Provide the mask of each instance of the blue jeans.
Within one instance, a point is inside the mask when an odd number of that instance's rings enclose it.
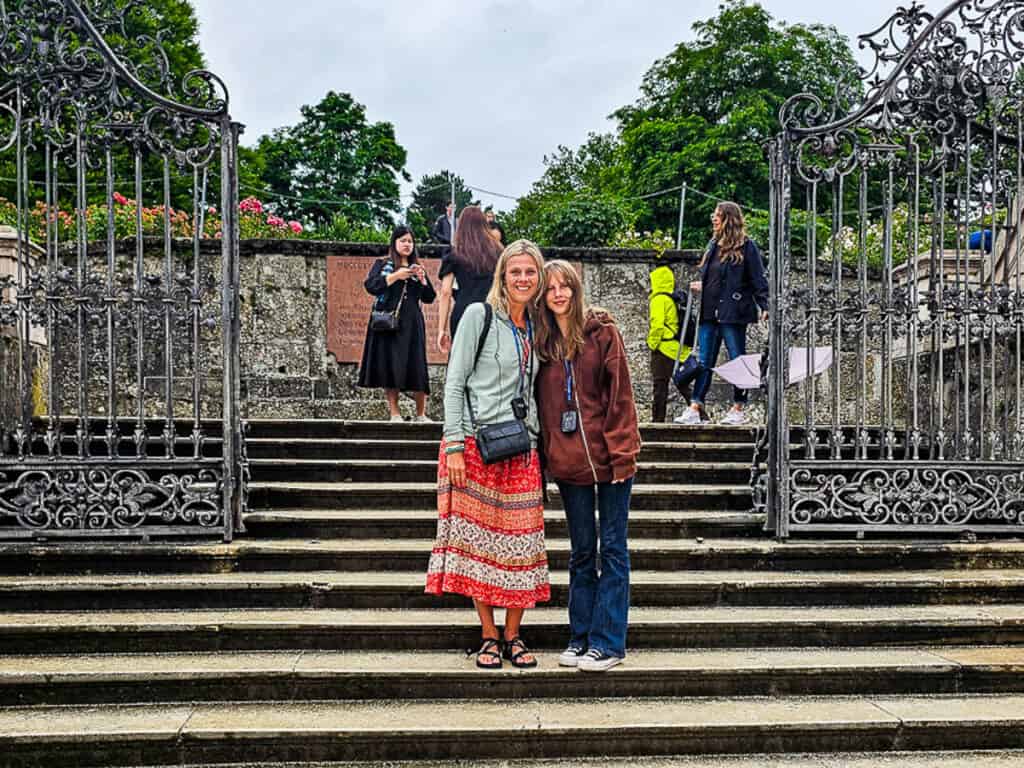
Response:
[[[569,600],[570,644],[598,650],[612,656],[624,657],[628,616],[630,563],[627,542],[627,525],[629,505],[633,480],[629,479],[619,484],[600,483],[596,486],[583,486],[559,482],[558,487],[564,503],[571,543]],[[595,500],[599,511],[601,573],[597,569],[598,531],[595,522]]]
[[[747,324],[737,323],[722,323],[701,320],[698,342],[700,358],[703,369],[695,380],[691,404],[704,404],[713,376],[712,369],[716,364],[723,340],[730,360],[746,353],[746,336]],[[747,392],[734,387],[734,403],[744,405],[747,401]]]

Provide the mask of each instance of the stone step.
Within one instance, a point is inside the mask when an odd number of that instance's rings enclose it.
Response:
[[[54,656],[6,656],[0,660],[0,698],[9,705],[162,703],[202,701],[240,701],[443,699],[629,698],[728,696],[738,698],[776,695],[961,694],[1024,693],[1024,648],[977,647],[842,649],[795,648],[752,650],[630,650],[626,662],[601,676],[558,666],[555,652],[538,653],[539,667],[522,673],[507,664],[499,671],[483,673],[475,667],[473,658],[457,652],[296,652],[111,654]]]
[[[393,539],[434,537],[437,526],[437,509],[400,511],[396,510],[322,509],[270,509],[248,513],[245,518],[246,527],[253,538],[370,538]],[[764,515],[750,512],[703,511],[630,510],[629,533],[634,538],[693,538],[763,536]],[[552,537],[565,537],[569,534],[563,510],[545,509],[545,533]]]
[[[367,459],[390,460],[437,460],[439,441],[433,440],[362,439],[326,438],[251,438],[247,439],[248,456],[253,459]],[[754,450],[753,442],[717,444],[712,442],[644,442],[639,461],[647,462],[666,461],[722,461],[750,463]]]
[[[360,483],[436,483],[438,466],[436,457],[429,460],[407,459],[301,459],[279,458],[253,459],[249,462],[254,481],[264,483],[297,481],[313,483],[347,482]],[[638,465],[635,485],[688,483],[699,483],[711,486],[723,484],[737,485],[749,482],[751,471],[751,463],[715,461],[711,462],[645,462]]]
[[[587,758],[574,761],[573,768],[1019,768],[1024,765],[1024,750],[1003,750],[917,751],[900,751],[852,753],[806,753],[731,755],[609,758]],[[431,760],[401,763],[375,761],[298,763],[264,762],[235,768],[400,768],[494,768],[495,764],[503,768],[565,768],[566,762],[560,759],[536,759],[502,760],[498,763],[493,758],[486,760],[435,761]],[[184,768],[208,768],[193,764]]]
[[[402,507],[408,509],[436,509],[437,482],[272,482],[254,481],[249,485],[251,509],[296,508],[318,509],[331,508],[392,508],[400,498]],[[631,496],[631,509],[720,509],[745,512],[750,510],[752,504],[750,488],[746,485],[644,484],[636,487]],[[550,507],[560,508],[561,500],[555,484],[549,483]]]
[[[791,697],[740,699],[528,699],[517,702],[511,712],[507,701],[297,702],[131,706],[0,708],[0,748],[10,765],[51,765],[56,754],[64,765],[97,766],[151,763],[237,763],[287,759],[295,761],[368,760],[504,758],[662,755],[856,750],[1021,748],[1024,744],[1024,696],[1019,695],[878,697]]]
[[[435,650],[467,648],[479,642],[479,625],[470,607],[459,609],[395,610],[371,609],[266,609],[27,612],[6,612],[0,616],[0,654],[100,653],[247,650]],[[636,648],[745,648],[798,646],[817,647],[908,645],[1016,645],[1024,643],[1024,604],[984,606],[964,605],[809,608],[718,607],[712,608],[635,608],[630,611],[629,644]],[[528,611],[523,634],[534,648],[559,649],[569,635],[565,609],[544,607]]]
[[[433,539],[278,539],[264,540],[240,539],[230,544],[202,543],[69,542],[58,544],[27,542],[0,542],[0,574],[179,573],[215,573],[273,571],[424,571]],[[757,539],[630,539],[631,563],[634,570],[657,570],[683,573],[711,570],[804,571],[815,572],[948,569],[980,572],[986,569],[1024,569],[1024,543],[1018,541],[968,542],[897,541],[821,541],[795,540],[783,543]],[[546,544],[552,572],[568,569],[568,540],[551,537]]]
[[[73,576],[0,576],[0,611],[52,611],[264,608],[399,609],[462,608],[467,600],[459,595],[425,595],[423,572],[337,572],[268,571],[213,574],[110,574]],[[634,571],[631,575],[630,603],[633,607],[800,606],[992,605],[1024,603],[1024,570],[971,572],[930,570],[858,573],[723,571],[688,572]],[[551,574],[552,594],[551,607],[568,605],[568,573],[558,570]]]
[[[394,423],[379,421],[354,421],[315,419],[252,419],[247,421],[249,438],[281,439],[286,438],[315,438],[380,440],[440,440],[442,433],[442,425],[436,422],[423,424],[410,422]],[[642,441],[650,442],[752,443],[754,439],[754,426],[729,426],[706,424],[699,426],[641,423],[640,428]]]
[[[222,438],[204,435],[201,444],[200,458],[220,458],[222,454]],[[167,452],[160,435],[151,435],[145,449],[145,456],[151,460],[165,457]],[[137,456],[137,450],[130,434],[123,433],[117,445],[117,457],[123,459],[130,459]],[[191,458],[194,454],[194,445],[190,436],[179,434],[175,439],[175,454],[177,458]],[[88,453],[90,457],[105,457],[109,455],[104,436],[94,436],[88,443]],[[63,434],[59,449],[62,456],[72,458],[77,455],[77,445],[73,434]],[[29,453],[30,457],[48,458],[48,448],[42,439],[33,441]]]

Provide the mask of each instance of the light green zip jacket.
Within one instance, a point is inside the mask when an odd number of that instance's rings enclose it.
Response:
[[[444,402],[445,406],[444,437],[447,442],[460,442],[475,432],[466,399],[466,391],[468,387],[478,426],[513,420],[514,415],[510,401],[519,394],[519,365],[514,334],[508,316],[498,310],[494,310],[489,333],[474,372],[474,359],[479,338],[484,326],[485,311],[483,303],[475,303],[468,306],[460,321],[452,347],[446,374]],[[523,395],[528,407],[527,425],[534,446],[540,430],[534,392],[534,382],[539,371],[539,361],[533,360],[532,375],[526,383]]]
[[[678,333],[680,320],[678,311],[671,295],[658,295],[662,294],[671,294],[675,288],[674,274],[668,266],[661,266],[650,272],[651,294],[649,306],[649,331],[647,337],[647,345],[653,351],[657,351],[674,361],[679,353],[681,344],[674,337]],[[682,350],[681,361],[686,359],[690,353],[690,348],[684,345]]]

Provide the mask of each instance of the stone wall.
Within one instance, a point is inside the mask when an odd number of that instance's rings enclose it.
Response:
[[[358,363],[338,361],[327,349],[327,264],[331,255],[365,259],[366,269],[386,250],[381,245],[269,240],[241,243],[241,354],[245,415],[254,418],[329,418],[380,419],[388,414],[382,392],[357,388]],[[678,287],[695,278],[698,251],[668,252],[659,262],[652,251],[550,248],[545,256],[580,263],[588,302],[608,309],[617,318],[629,355],[635,395],[642,420],[650,417],[651,388],[646,337],[650,271],[656,263],[668,263],[674,270]],[[220,408],[221,374],[220,327],[203,331],[199,353],[203,416],[217,416]],[[162,323],[147,329],[143,379],[147,416],[163,416]],[[194,369],[186,326],[175,350],[174,409],[178,417],[191,415],[191,380]],[[118,354],[118,414],[127,415],[137,412],[138,388],[134,364],[136,347],[129,334]],[[97,366],[89,384],[91,416],[105,413],[104,340],[100,335],[89,346]],[[63,414],[76,414],[75,394],[79,389],[74,366],[63,360],[55,370]],[[431,365],[428,414],[436,420],[442,417],[444,365]],[[202,274],[220,276],[220,244],[213,241],[201,244]],[[716,379],[708,402],[713,416],[718,416],[731,403],[731,387]],[[161,242],[147,244],[146,272],[161,273]],[[764,328],[754,325],[748,335],[748,352],[757,353],[766,347]],[[190,243],[175,243],[175,259],[186,273],[191,267]],[[827,374],[817,381],[819,411],[829,399],[829,378]],[[216,317],[219,304],[214,290],[204,302],[203,317]],[[122,243],[119,264],[130,270],[133,243]],[[796,392],[790,399],[791,417],[800,420],[803,398]],[[420,254],[429,261],[440,258],[440,248],[424,245]],[[764,406],[761,393],[752,393],[752,410],[759,418]],[[0,347],[0,359],[13,362],[11,344]],[[103,264],[103,248],[92,245],[90,257]],[[868,359],[872,383],[877,379],[878,360]],[[402,398],[403,413],[412,415],[412,400]],[[44,390],[35,399],[38,414],[46,402]],[[845,395],[854,377],[844,378],[844,402],[853,401]],[[672,402],[668,415],[680,413],[682,405]],[[847,353],[843,360],[844,369],[856,364]],[[365,325],[352,330],[361,337]],[[792,278],[797,282],[805,277],[796,272]],[[6,374],[0,384],[11,381]]]
[[[327,309],[326,282],[327,261],[329,256],[358,256],[366,259],[366,269],[385,252],[384,246],[290,241],[243,242],[243,372],[248,394],[248,414],[253,417],[382,419],[388,415],[382,392],[357,388],[358,364],[337,362],[326,348]],[[655,264],[666,263],[673,268],[678,289],[697,277],[698,251],[669,251],[659,260],[654,252],[618,249],[547,248],[544,256],[580,263],[587,302],[608,309],[617,320],[629,355],[635,395],[641,419],[649,419],[651,404],[650,354],[645,342],[648,322],[649,273]],[[849,352],[843,355],[843,419],[853,419],[856,358]],[[433,419],[442,419],[444,365],[431,365],[428,413]],[[732,402],[732,388],[716,377],[708,400],[711,417],[719,417]],[[832,378],[826,373],[816,381],[818,419],[828,418]],[[881,357],[870,353],[866,360],[869,398],[877,398],[881,371]],[[748,331],[747,352],[758,353],[767,348],[766,328],[755,324]],[[804,399],[802,389],[789,392],[788,404],[791,418],[802,423]],[[751,412],[755,419],[763,419],[764,397],[760,392],[751,392]],[[420,254],[427,259],[440,258],[440,248],[423,246]],[[403,412],[408,418],[414,412],[411,399],[401,398]],[[806,280],[806,275],[797,270],[790,277],[797,286]],[[683,406],[670,400],[669,417],[679,414]],[[880,281],[872,279],[870,289],[877,289]]]
[[[250,417],[319,418],[384,418],[388,413],[382,392],[357,388],[358,364],[337,362],[326,348],[326,281],[327,257],[337,255],[365,257],[367,269],[385,250],[381,246],[284,241],[243,243],[243,367]],[[654,252],[619,250],[549,248],[544,255],[580,263],[588,302],[607,308],[618,320],[630,358],[634,387],[641,415],[649,415],[651,396],[648,349],[645,345],[650,272],[655,260]],[[679,286],[693,278],[698,251],[666,253],[664,260],[673,266]],[[436,420],[442,417],[444,365],[430,367],[431,392],[427,413]],[[425,259],[439,259],[439,249],[427,245],[420,250]],[[751,350],[763,349],[763,339],[756,330],[751,337]],[[403,413],[412,414],[412,400],[402,398]]]

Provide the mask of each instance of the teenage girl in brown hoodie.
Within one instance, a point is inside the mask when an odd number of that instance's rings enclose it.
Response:
[[[548,473],[557,481],[569,528],[571,546],[569,608],[571,637],[558,663],[588,671],[604,671],[624,659],[628,615],[630,570],[627,540],[628,510],[640,439],[627,359],[622,338],[611,316],[603,310],[585,307],[581,279],[568,261],[547,261],[536,347],[542,365],[538,378],[538,408]],[[599,509],[601,573],[597,571],[598,533],[594,511]]]

